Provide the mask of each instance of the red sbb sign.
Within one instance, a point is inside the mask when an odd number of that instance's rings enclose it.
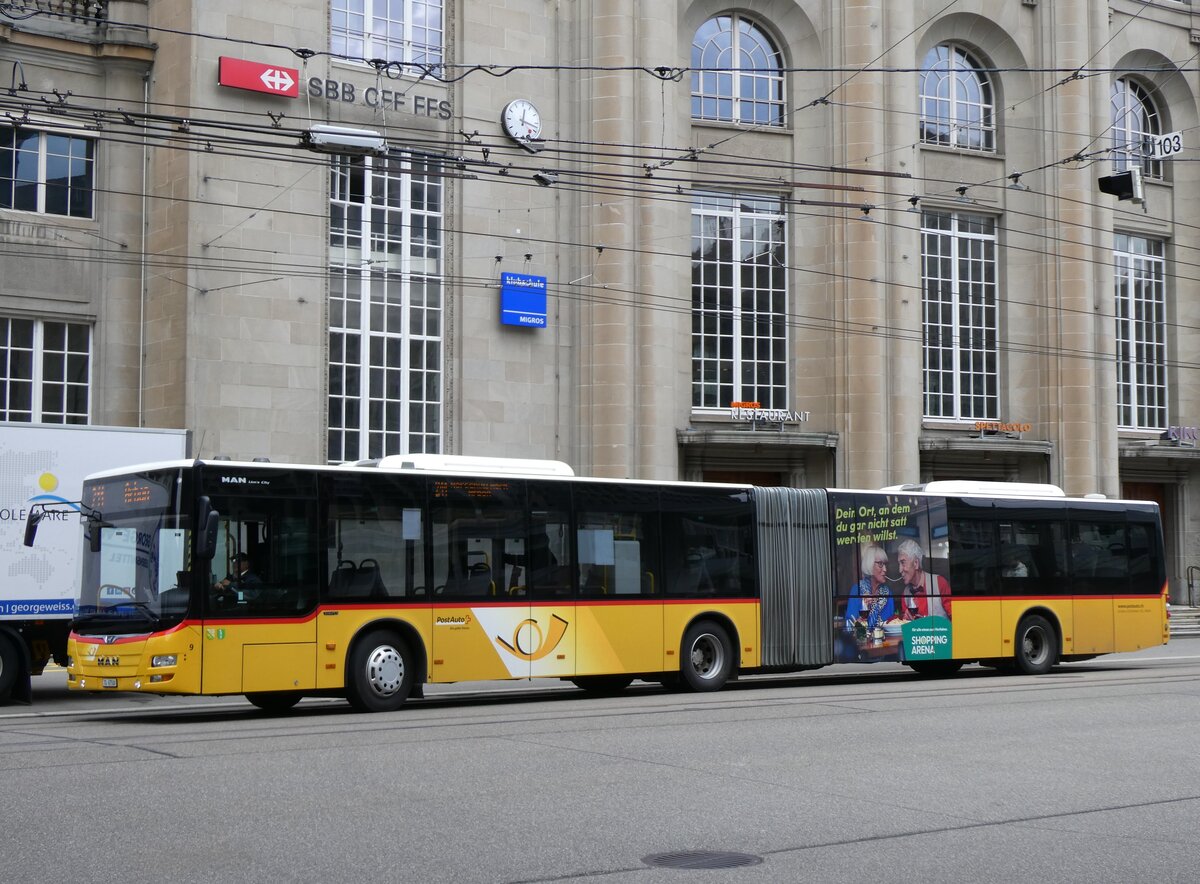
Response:
[[[219,60],[219,85],[292,98],[299,97],[299,69],[274,66],[252,61],[222,56]]]

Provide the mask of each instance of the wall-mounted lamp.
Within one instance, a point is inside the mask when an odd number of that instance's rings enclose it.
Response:
[[[321,153],[345,155],[375,155],[387,153],[387,143],[383,136],[374,130],[320,124],[313,126],[301,136],[301,145],[309,149]]]

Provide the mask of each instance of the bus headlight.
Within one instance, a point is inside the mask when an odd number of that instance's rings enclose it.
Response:
[[[152,657],[151,666],[153,668],[175,666],[177,663],[177,655],[173,654],[167,655],[156,655]]]

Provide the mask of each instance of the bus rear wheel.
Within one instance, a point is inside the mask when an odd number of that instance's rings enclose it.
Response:
[[[288,711],[296,705],[301,698],[301,694],[289,692],[258,692],[245,694],[246,699],[256,707],[268,713],[280,713]]]
[[[732,644],[725,629],[711,621],[701,621],[691,626],[685,634],[681,647],[680,673],[684,684],[690,690],[700,692],[716,691],[725,685],[733,671],[734,661]]]
[[[1057,663],[1057,634],[1054,628],[1045,618],[1038,615],[1030,615],[1020,621],[1017,629],[1015,642],[1016,666],[1023,673],[1029,675],[1039,675],[1047,672]]]
[[[385,630],[378,630],[368,634],[356,643],[350,656],[347,675],[347,698],[354,708],[363,712],[381,712],[399,709],[411,692],[415,670],[413,656],[406,643],[396,635]]]
[[[592,695],[599,696],[615,695],[625,690],[634,681],[631,676],[613,675],[609,676],[580,676],[570,680],[578,688]]]

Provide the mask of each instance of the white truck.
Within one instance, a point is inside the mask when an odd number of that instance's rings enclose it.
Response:
[[[83,478],[90,473],[131,464],[188,458],[191,434],[184,430],[151,429],[0,422],[0,702],[31,700],[31,676],[40,674],[51,659],[65,665],[67,639],[80,577],[80,551],[83,540],[78,518],[63,511],[71,508],[60,506],[45,515],[38,529],[36,547],[24,546],[26,518],[33,504],[67,504],[80,501]]]

